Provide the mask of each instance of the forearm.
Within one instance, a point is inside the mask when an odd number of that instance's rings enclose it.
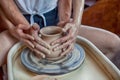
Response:
[[[81,20],[84,7],[84,0],[73,0],[73,21],[76,25],[80,25],[81,24]]]
[[[0,20],[1,20],[0,24],[0,28],[5,29],[3,30],[7,30],[13,27],[14,26],[6,17],[1,9],[0,10]]]
[[[4,0],[0,0],[1,2],[0,1],[0,6],[6,16],[15,26],[19,24],[22,24],[29,25],[28,21],[27,21],[21,13],[13,0],[6,0],[8,1]]]
[[[72,8],[71,9],[72,5],[72,0],[59,0],[58,7],[59,17],[59,21],[64,21],[65,22],[69,21],[71,16],[71,12]]]

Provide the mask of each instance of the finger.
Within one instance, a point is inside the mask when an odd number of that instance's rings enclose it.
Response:
[[[45,78],[49,77],[46,75],[38,75],[33,77],[29,80],[45,80]]]
[[[60,28],[61,27],[65,26],[66,22],[65,21],[61,21],[57,24]]]
[[[26,39],[22,39],[21,41],[25,43],[26,45],[27,43],[30,47],[34,48],[35,47],[34,44],[30,41]]]
[[[17,32],[19,36],[20,37],[25,39],[34,40],[34,37],[21,31],[22,30],[18,30]]]
[[[54,44],[56,45],[51,46],[53,50],[59,46],[63,44]]]
[[[51,49],[51,46],[40,38],[38,35],[35,39],[36,42],[41,45],[48,49]]]
[[[71,24],[73,21],[72,17],[69,21]]]
[[[70,35],[67,35],[63,37],[52,42],[51,44],[52,46],[59,43],[60,44],[65,42],[70,39]]]
[[[34,41],[35,48],[42,52],[46,54],[50,54],[50,51],[44,47],[35,42]]]
[[[60,55],[61,56],[63,56],[69,53],[74,49],[74,45],[73,44],[69,46],[67,50]]]
[[[49,76],[47,75],[38,75],[33,77],[29,80],[43,80]]]
[[[36,23],[35,22],[32,26],[33,29],[39,31],[40,30],[40,26]]]
[[[76,40],[74,39],[70,39],[70,40],[66,42],[61,45],[60,45],[53,49],[55,51],[60,50],[66,47],[71,44]]]
[[[33,43],[30,41],[26,39],[22,39],[21,41],[25,43],[28,47],[33,48],[35,47]]]
[[[68,34],[65,36],[52,42],[51,46],[52,44],[52,46],[58,43],[63,43],[72,38],[73,38],[72,32],[71,29],[73,28],[69,27],[66,27],[67,31],[68,29]],[[65,29],[64,31],[66,31]]]
[[[38,75],[33,77],[29,80],[57,80],[57,79],[47,75]]]
[[[72,28],[74,27],[70,28],[69,32],[71,35],[72,36],[77,35],[77,31],[78,33],[77,28]]]
[[[22,35],[23,38],[31,40],[34,40],[34,37],[33,36],[28,34],[26,34]]]
[[[30,26],[21,24],[20,23],[17,27],[18,29],[27,30],[31,27]]]
[[[34,51],[36,56],[40,58],[40,57],[45,58],[45,54],[44,54],[40,51],[35,48],[34,48],[33,52]]]
[[[31,34],[35,39],[36,42],[41,45],[48,49],[50,49],[51,48],[49,44],[48,44],[44,41],[42,40],[38,34],[38,31],[36,31],[32,29],[31,30]],[[37,23],[36,26],[38,26]]]
[[[31,26],[30,31],[30,36],[31,34],[34,38],[38,35],[38,31],[34,30]]]
[[[37,37],[39,33],[40,27],[38,24],[34,23],[32,27],[31,32],[34,37]]]
[[[69,30],[71,27],[70,23],[69,23],[65,25],[63,29],[65,31]]]
[[[45,78],[44,80],[59,80],[57,78],[47,77],[49,78]]]

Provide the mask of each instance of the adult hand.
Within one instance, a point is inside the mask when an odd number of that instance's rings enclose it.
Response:
[[[55,78],[53,78],[49,76],[45,75],[38,75],[33,77],[29,80],[58,80]]]
[[[34,37],[29,34],[29,32],[30,26],[21,24],[20,24],[17,26],[13,27],[9,29],[10,34],[17,39],[22,42],[26,45],[28,46],[26,47],[33,48],[34,48],[34,46],[32,42],[30,41],[34,40]]]
[[[73,50],[75,41],[76,39],[77,34],[78,30],[77,32],[77,27],[74,23],[70,22],[72,23],[67,23],[63,29],[64,32],[66,33],[65,36],[64,36],[61,38],[53,42],[52,45],[58,44],[58,43],[63,45],[57,46],[58,47],[54,48],[54,52],[55,51],[62,49],[63,49],[63,50],[64,52],[61,54],[61,56],[66,55],[66,54],[71,52]],[[64,51],[64,49],[65,49],[67,50]]]
[[[32,41],[35,47],[34,47],[33,51],[34,51],[36,56],[40,58],[40,57],[45,58],[45,55],[50,54],[50,50],[49,52],[50,48],[50,45],[45,42],[45,41],[40,38],[39,33],[40,28],[38,24],[37,26],[36,22],[35,24],[32,25],[34,26],[32,26],[30,31],[32,36],[34,37],[34,41]]]

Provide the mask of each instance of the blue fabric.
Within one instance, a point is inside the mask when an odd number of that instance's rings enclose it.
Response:
[[[46,19],[46,24],[47,22],[46,26],[50,26],[57,25],[58,21],[59,21],[58,16],[58,9],[56,8],[54,9],[49,12],[44,14],[44,15]],[[37,23],[40,27],[41,28],[46,27],[44,25],[43,18],[42,17],[38,15],[34,15],[33,19],[34,17],[34,22]],[[25,17],[28,21],[30,24],[30,15],[28,14],[23,16],[25,16]]]

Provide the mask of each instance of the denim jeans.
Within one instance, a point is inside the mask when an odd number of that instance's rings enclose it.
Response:
[[[57,25],[58,21],[59,21],[58,16],[58,9],[56,8],[42,15],[46,16],[45,17],[46,21],[46,26],[52,26],[55,25],[53,26]],[[45,27],[44,24],[43,18],[42,17],[38,15],[34,15],[33,19],[34,17],[34,22],[38,24],[40,27],[41,28]],[[28,21],[30,24],[30,15],[29,14],[25,14],[24,16]]]

